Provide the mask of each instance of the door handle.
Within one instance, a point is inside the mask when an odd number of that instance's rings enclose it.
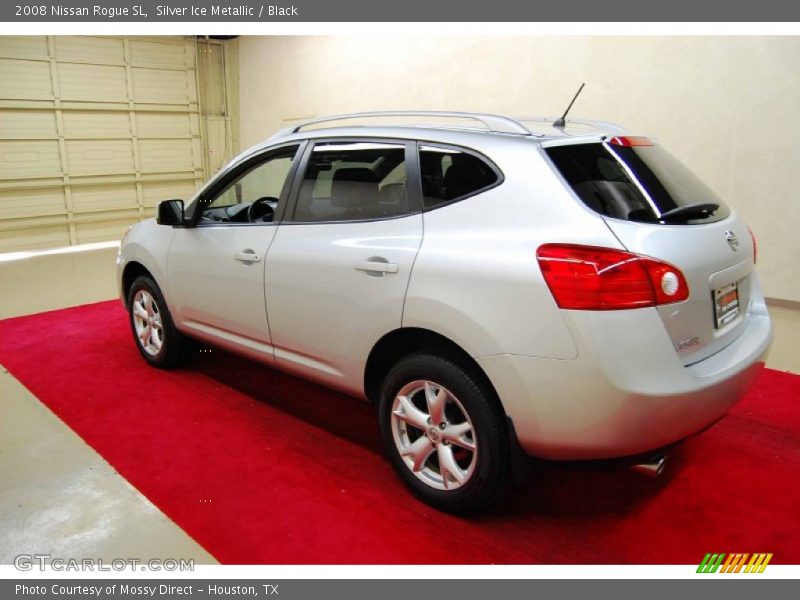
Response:
[[[389,263],[386,259],[376,258],[372,258],[367,260],[356,263],[354,267],[357,270],[363,271],[370,275],[378,276],[382,276],[389,273],[397,273],[399,270],[399,265],[395,263]]]
[[[244,250],[234,255],[234,259],[238,261],[246,263],[251,263],[258,262],[262,259],[260,255],[251,250]]]

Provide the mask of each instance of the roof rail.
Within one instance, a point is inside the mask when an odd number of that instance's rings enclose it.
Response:
[[[519,134],[524,135],[532,135],[531,131],[516,119],[498,115],[481,113],[438,111],[377,111],[345,114],[322,117],[306,120],[283,129],[273,135],[271,139],[282,137],[299,131],[305,127],[316,124],[344,120],[367,118],[421,117],[470,119],[479,122],[490,132]]]
[[[604,121],[575,118],[568,118],[565,120],[566,126],[573,124],[588,125],[603,133],[615,135],[623,135],[630,132],[621,126],[614,123]],[[514,117],[519,122],[525,122],[550,123],[551,125],[557,121],[560,117],[534,116]]]

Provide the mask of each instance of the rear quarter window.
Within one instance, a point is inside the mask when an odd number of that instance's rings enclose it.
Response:
[[[426,210],[462,199],[486,190],[498,184],[501,179],[498,171],[487,162],[474,154],[454,148],[428,146],[422,145],[419,152],[420,168],[424,205]]]

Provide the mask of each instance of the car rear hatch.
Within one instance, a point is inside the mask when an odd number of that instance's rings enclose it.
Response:
[[[607,225],[628,251],[668,262],[682,272],[688,284],[690,296],[684,301],[656,307],[676,350],[684,365],[692,364],[717,352],[735,340],[745,327],[749,305],[755,248],[748,229],[713,192],[688,169],[663,149],[646,138],[634,137],[603,138],[590,140],[563,140],[543,145],[552,162],[583,203],[603,217]]]

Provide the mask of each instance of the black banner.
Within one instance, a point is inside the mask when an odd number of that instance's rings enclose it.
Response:
[[[800,21],[800,3],[783,0],[763,0],[759,2],[704,0],[602,0],[569,0],[565,2],[554,2],[550,0],[494,0],[487,2],[472,0],[405,0],[401,2],[380,2],[373,0],[300,0],[264,2],[251,0],[228,1],[184,0],[119,0],[113,1],[71,0],[49,1],[12,0],[0,3],[0,22],[70,22],[85,21],[126,22],[470,22],[773,22]]]

